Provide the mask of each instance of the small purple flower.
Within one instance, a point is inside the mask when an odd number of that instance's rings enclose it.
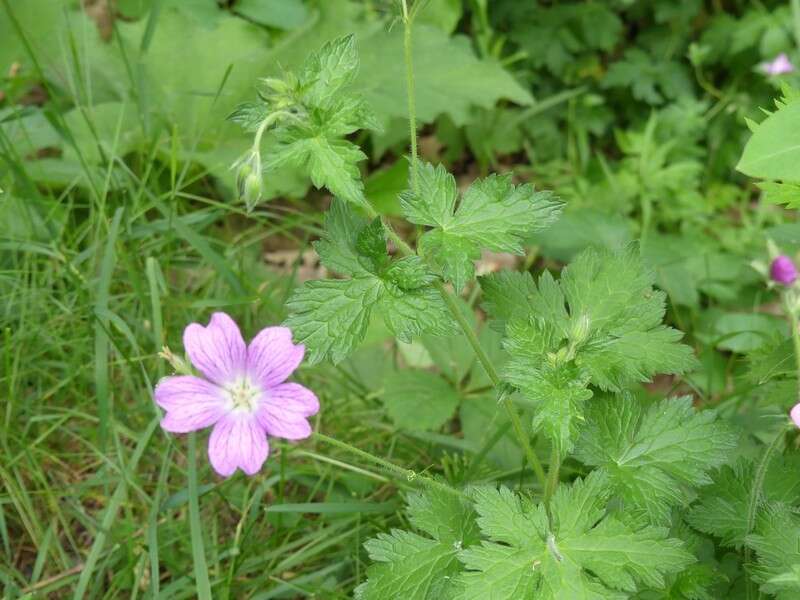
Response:
[[[319,402],[314,393],[299,384],[285,381],[303,360],[305,346],[293,344],[291,330],[285,327],[266,327],[246,346],[237,324],[226,314],[219,312],[213,314],[207,327],[194,323],[187,326],[183,336],[184,347],[193,365],[205,378],[183,375],[164,377],[155,388],[155,400],[167,413],[161,422],[162,428],[170,432],[185,433],[213,426],[208,445],[209,460],[215,471],[226,478],[239,469],[252,476],[260,470],[269,453],[267,435],[293,440],[310,437],[311,428],[307,418],[319,412]]]
[[[761,68],[766,74],[774,76],[793,72],[795,68],[785,53],[781,53],[773,60],[762,64]]]
[[[798,272],[792,260],[788,256],[782,255],[778,255],[772,262],[770,268],[770,276],[772,280],[783,285],[788,286],[792,285],[798,277]]]

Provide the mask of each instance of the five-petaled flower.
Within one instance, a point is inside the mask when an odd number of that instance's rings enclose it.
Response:
[[[219,312],[213,314],[207,327],[194,323],[187,326],[183,336],[184,347],[193,365],[203,376],[180,375],[164,377],[155,388],[155,401],[167,412],[160,425],[169,432],[185,433],[213,426],[208,445],[208,454],[212,467],[222,476],[229,477],[239,468],[250,476],[260,470],[269,453],[267,435],[293,440],[304,439],[312,433],[308,418],[319,411],[319,402],[314,393],[299,384],[285,381],[303,360],[305,348],[292,342],[291,330],[284,327],[266,327],[246,346],[237,324],[226,314]]]

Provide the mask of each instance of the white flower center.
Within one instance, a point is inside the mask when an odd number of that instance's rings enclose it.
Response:
[[[263,394],[261,388],[251,381],[248,377],[243,376],[223,388],[227,394],[230,409],[236,411],[254,412],[257,409],[259,397]]]

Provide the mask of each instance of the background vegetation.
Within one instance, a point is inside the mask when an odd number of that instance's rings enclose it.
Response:
[[[406,188],[408,131],[402,37],[393,3],[376,0],[93,0],[3,0],[0,9],[0,391],[0,584],[6,597],[193,597],[195,593],[187,512],[186,440],[158,430],[151,386],[167,369],[156,353],[166,344],[179,349],[183,326],[221,308],[237,317],[248,335],[285,317],[284,303],[298,282],[323,274],[311,249],[329,199],[298,172],[285,168],[266,175],[263,201],[251,213],[238,201],[231,165],[251,143],[225,116],[254,93],[256,79],[292,69],[328,39],[354,32],[362,64],[355,85],[376,113],[376,129],[355,139],[367,155],[366,196],[383,215],[399,214],[398,193]],[[669,300],[668,321],[685,333],[699,360],[697,370],[680,379],[661,378],[643,391],[692,393],[697,406],[714,407],[742,430],[735,456],[753,456],[795,399],[796,381],[787,364],[786,325],[752,260],[765,261],[768,237],[790,254],[800,249],[800,228],[788,212],[734,170],[749,134],[748,121],[760,121],[782,84],[800,84],[797,72],[769,77],[760,66],[783,52],[800,65],[800,9],[797,2],[630,0],[523,2],[515,0],[430,0],[415,25],[414,56],[421,156],[471,179],[490,170],[508,171],[567,200],[566,212],[555,226],[531,240],[525,258],[486,254],[479,265],[485,273],[504,265],[537,271],[557,268],[588,245],[615,249],[636,240]],[[219,480],[204,463],[199,476],[205,544],[215,598],[346,598],[365,577],[364,540],[405,522],[398,490],[411,486],[329,447],[275,443],[267,469],[258,477]],[[316,428],[409,468],[440,474],[452,482],[523,481],[522,452],[491,401],[486,377],[459,338],[395,344],[381,325],[374,325],[360,351],[338,366],[305,367],[300,378],[322,398]],[[743,589],[739,559],[716,555],[715,597],[733,597]],[[496,333],[482,331],[487,349],[497,348]],[[467,289],[464,300],[476,307],[478,289]],[[498,438],[475,462],[493,431]]]

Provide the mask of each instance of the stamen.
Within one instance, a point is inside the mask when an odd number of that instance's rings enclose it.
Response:
[[[231,409],[241,411],[254,412],[257,406],[259,397],[262,392],[260,388],[256,385],[247,377],[242,377],[225,388],[228,394]]]

